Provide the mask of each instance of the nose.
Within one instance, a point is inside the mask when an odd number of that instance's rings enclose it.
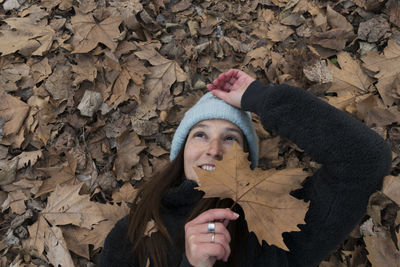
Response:
[[[222,143],[221,141],[217,139],[213,139],[208,145],[207,154],[208,155],[217,160],[222,160],[223,154],[223,148]]]

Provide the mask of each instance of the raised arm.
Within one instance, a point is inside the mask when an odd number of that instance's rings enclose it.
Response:
[[[284,240],[291,252],[287,254],[290,265],[297,266],[314,266],[325,258],[348,235],[361,219],[365,212],[369,197],[373,192],[381,187],[383,177],[388,174],[391,164],[391,152],[384,140],[377,134],[360,122],[299,88],[283,85],[265,85],[258,81],[252,81],[248,87],[238,89],[234,86],[224,85],[223,80],[232,80],[223,76],[218,82],[207,87],[216,95],[231,104],[259,115],[265,130],[276,132],[292,141],[318,162],[322,164],[321,168],[310,178],[306,182],[300,195],[307,200],[311,200],[310,207],[305,219],[306,225],[301,227],[301,232],[284,233]],[[249,75],[236,70],[231,72],[234,76]],[[240,99],[240,105],[230,99]]]

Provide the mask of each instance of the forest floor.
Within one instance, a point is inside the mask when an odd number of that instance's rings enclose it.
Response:
[[[400,214],[399,210],[400,200],[400,2],[396,0],[256,0],[248,1],[208,0],[204,1],[188,0],[0,0],[0,203],[2,211],[0,218],[0,266],[94,266],[106,235],[117,221],[127,214],[138,187],[167,162],[172,136],[185,111],[207,91],[206,84],[211,82],[221,73],[233,68],[240,69],[263,82],[276,84],[285,83],[298,86],[362,121],[386,140],[393,152],[392,173],[385,178],[383,189],[371,196],[366,216],[348,237],[320,266],[360,267],[365,266],[400,266]],[[314,172],[319,167],[303,151],[286,139],[264,131],[254,115],[260,142],[260,167],[264,169],[298,167]]]

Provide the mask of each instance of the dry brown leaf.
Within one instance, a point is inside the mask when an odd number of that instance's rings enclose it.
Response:
[[[44,180],[42,185],[39,190],[35,195],[35,197],[38,197],[44,194],[54,191],[57,185],[75,185],[80,183],[80,181],[76,178],[75,174],[75,170],[73,170],[71,166],[67,166],[57,167],[37,168],[37,170],[45,172],[46,174],[50,176],[50,177]]]
[[[199,187],[195,188],[205,192],[205,197],[210,197],[231,198],[243,208],[248,225],[249,231],[253,231],[258,236],[260,244],[264,240],[271,245],[275,245],[285,250],[289,250],[283,242],[282,233],[286,232],[299,230],[297,224],[304,224],[304,218],[308,208],[308,204],[291,196],[290,192],[300,187],[301,182],[309,175],[301,169],[287,169],[278,171],[274,169],[264,171],[260,169],[250,170],[250,163],[247,159],[249,153],[244,153],[236,142],[230,150],[224,157],[222,161],[215,161],[215,170],[211,172],[197,168],[195,170],[199,178]]]
[[[15,158],[11,160],[0,160],[0,185],[6,185],[11,183],[16,179],[16,175],[18,160],[18,158]]]
[[[82,243],[86,244],[90,244],[94,245],[94,250],[99,249],[97,248],[103,247],[104,241],[106,237],[111,230],[120,219],[126,216],[129,212],[129,208],[126,203],[122,203],[119,205],[101,204],[97,203],[98,208],[101,210],[102,215],[105,220],[96,225],[94,225],[92,230],[82,239]]]
[[[66,225],[61,228],[64,238],[69,250],[70,250],[76,254],[89,260],[90,259],[89,248],[88,244],[84,243],[83,241],[88,234],[89,234],[91,230],[74,226],[72,225]]]
[[[360,98],[366,96],[366,98],[362,99],[356,99],[356,103],[355,107],[356,109],[357,117],[364,121],[366,125],[370,127],[375,126],[381,127],[386,126],[399,121],[399,115],[389,109],[382,107],[381,101],[377,95],[368,94],[360,97]]]
[[[291,28],[278,23],[277,24],[273,24],[269,26],[269,30],[267,34],[267,38],[271,39],[274,42],[281,42],[287,39],[290,35],[294,33],[294,32]]]
[[[151,237],[152,234],[159,231],[158,230],[158,229],[156,224],[154,220],[152,219],[147,223],[146,228],[144,232],[144,235],[148,237]]]
[[[349,23],[345,17],[331,8],[329,4],[327,7],[327,20],[329,24],[332,28],[339,28],[344,30],[347,32],[353,32],[353,27],[351,23]]]
[[[270,50],[272,47],[272,45],[267,45],[254,49],[247,53],[243,63],[244,64],[246,65],[251,62],[251,64],[255,67],[265,67],[269,59],[270,54]]]
[[[333,82],[329,92],[336,92],[339,96],[343,95],[345,96],[349,95],[354,96],[369,93],[369,89],[372,83],[372,79],[365,74],[361,68],[359,63],[351,57],[347,52],[341,52],[337,55],[337,59],[341,69],[340,69],[329,62],[328,68],[333,71]]]
[[[127,131],[119,137],[117,139],[117,154],[116,158],[114,162],[113,170],[116,176],[117,180],[129,181],[133,173],[132,169],[135,165],[139,163],[140,157],[137,155],[147,147],[142,145],[141,146],[141,141],[139,137],[138,137],[136,133]]]
[[[98,3],[93,0],[80,0],[79,3],[79,11],[86,14],[92,11],[96,8]]]
[[[387,6],[390,11],[390,21],[398,27],[400,27],[400,2],[396,0],[390,0],[387,2]]]
[[[53,225],[64,225],[71,224],[89,229],[94,225],[98,223],[104,219],[99,208],[94,203],[90,201],[90,195],[78,195],[83,183],[76,185],[57,186],[54,192],[49,196],[46,208],[42,211],[42,215]]]
[[[114,1],[110,2],[110,6],[109,10],[111,11],[114,16],[117,15],[121,16],[123,18],[124,22],[129,29],[135,29],[139,23],[137,22],[136,15],[137,14],[143,10],[143,7],[139,0],[130,0],[122,1],[118,0],[120,1]]]
[[[23,180],[19,180],[11,184],[2,186],[3,191],[7,192],[18,191],[16,190],[21,190],[26,193],[25,194],[25,195],[34,194],[37,192],[40,187],[42,183],[42,181],[35,180],[21,179]]]
[[[48,259],[53,265],[58,266],[69,266],[73,267],[74,265],[66,243],[63,236],[60,228],[56,226],[50,226],[42,216],[39,216],[39,219],[32,225],[27,227],[31,238],[26,241],[24,247],[32,249],[33,248],[37,250],[41,256],[46,249]]]
[[[45,7],[48,10],[50,10],[57,6],[61,10],[66,10],[70,9],[73,5],[72,4],[73,0],[42,0],[41,2],[41,6]]]
[[[168,90],[174,82],[181,82],[185,81],[187,77],[185,73],[175,61],[169,60],[166,63],[154,66],[149,68],[151,73],[146,80],[145,87],[149,89],[152,96],[155,93],[159,93],[164,90]]]
[[[46,57],[40,61],[32,65],[30,71],[31,69],[31,74],[33,78],[35,83],[38,83],[43,80],[47,78],[52,72],[51,68],[48,62],[48,58]]]
[[[28,55],[41,55],[49,50],[53,42],[55,31],[49,26],[37,22],[48,13],[38,12],[29,15],[29,16],[21,18],[15,18],[13,17],[3,20],[9,25],[10,29],[0,30],[1,35],[0,38],[0,51],[3,56],[19,51],[21,54]]]
[[[53,73],[48,77],[44,83],[44,87],[51,95],[55,100],[64,100],[72,97],[72,67],[68,64],[57,64],[53,71]]]
[[[125,59],[123,64],[121,65],[121,69],[120,73],[113,86],[112,93],[107,103],[113,107],[117,106],[124,101],[131,98],[135,99],[139,104],[141,103],[140,94],[141,91],[144,87],[144,83],[145,75],[150,74],[150,72],[145,66],[142,61],[138,60],[134,55],[132,55]],[[129,87],[129,81],[133,81],[134,84]],[[134,87],[138,90],[128,90]]]
[[[172,6],[171,11],[175,13],[178,12],[185,10],[191,6],[192,5],[191,0],[182,0],[184,1],[180,1],[176,4]]]
[[[170,87],[176,82],[182,82],[186,80],[187,76],[185,73],[175,61],[166,59],[159,54],[155,49],[159,45],[156,43],[151,43],[141,47],[142,51],[135,52],[135,55],[144,60],[148,60],[153,66],[149,68],[151,74],[148,75],[144,85],[146,92],[142,99],[142,103],[136,111],[135,117],[132,118],[133,124],[139,123],[137,129],[142,128],[142,124],[148,127],[151,133],[147,133],[143,132],[143,135],[150,135],[158,129],[154,129],[154,124],[146,125],[148,123],[141,120],[148,120],[153,117],[157,116],[156,110],[158,107],[158,98],[162,95],[170,95]]]
[[[312,44],[317,44],[325,48],[332,49],[338,51],[340,51],[344,49],[348,40],[349,40],[355,35],[352,33],[340,28],[336,28],[325,32],[313,32],[310,40]]]
[[[362,58],[362,60],[365,64],[363,66],[371,71],[376,73],[374,77],[378,79],[376,86],[383,101],[385,105],[390,106],[397,100],[393,96],[394,92],[392,90],[397,89],[392,87],[392,85],[398,75],[400,75],[400,46],[392,39],[390,39],[387,46],[384,50],[384,54],[380,55],[374,51],[369,51],[366,57]]]
[[[94,64],[93,57],[91,57],[87,55],[79,55],[76,60],[76,64],[72,65],[72,70],[75,74],[74,76],[74,80],[72,84],[75,86],[79,85],[82,82],[86,80],[92,82],[94,81],[97,75],[97,70]]]
[[[122,202],[129,203],[133,203],[133,201],[135,198],[138,192],[137,188],[136,190],[129,182],[127,183],[126,183],[117,191],[113,192],[112,197],[113,201],[117,203]]]
[[[26,210],[26,206],[24,202],[27,198],[26,194],[21,190],[17,190],[9,193],[7,198],[4,202],[1,207],[3,212],[8,208],[10,208],[13,213],[18,214],[23,214]]]
[[[259,158],[266,158],[270,160],[276,160],[278,159],[278,155],[280,150],[278,145],[280,141],[280,137],[278,136],[276,137],[264,140],[260,143],[260,153]]]
[[[385,232],[379,232],[377,236],[364,236],[364,240],[366,244],[366,248],[368,252],[367,256],[373,267],[392,266],[400,266],[400,253],[396,248],[389,234]]]
[[[321,32],[314,31],[310,40],[314,44],[320,45],[325,48],[333,49],[339,51],[343,50],[345,47],[347,42],[351,40],[354,36],[353,27],[347,20],[345,17],[335,11],[328,5],[327,8],[327,21],[331,27],[331,29],[327,31]],[[325,22],[325,17],[319,13],[317,15],[314,19],[314,21],[317,25],[321,26],[324,31],[326,27]]]
[[[91,14],[86,15],[82,15],[78,14],[78,15],[72,17],[71,22],[73,26],[75,32],[74,37],[74,49],[71,53],[86,53],[92,50],[100,43],[101,43],[108,47],[113,53],[118,46],[117,39],[121,34],[118,28],[122,21],[122,18],[117,16],[115,17],[109,17],[99,23],[96,22]]]
[[[155,157],[159,157],[168,153],[169,152],[154,143],[150,143],[147,150],[151,155]]]
[[[400,247],[400,231],[398,231],[396,232],[397,242],[397,246]]]
[[[19,86],[23,86],[25,85],[21,82],[26,82],[30,79],[29,74],[29,66],[26,64],[8,64],[7,61],[4,61],[4,65],[1,67],[0,74],[0,85],[5,92],[12,92],[17,91]]]
[[[29,106],[25,103],[17,98],[6,93],[2,92],[0,96],[0,116],[5,122],[3,129],[3,134],[4,136],[17,134],[21,127],[29,111]]]
[[[30,152],[24,151],[19,155],[15,157],[18,158],[17,170],[28,166],[34,166],[38,159],[42,157],[42,155],[43,155],[41,150],[36,150],[38,151],[28,151]]]
[[[399,176],[395,177],[396,176],[389,175],[384,178],[382,192],[393,201],[398,205],[400,206],[400,178]]]

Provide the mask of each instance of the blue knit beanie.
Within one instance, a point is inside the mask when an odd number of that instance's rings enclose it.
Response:
[[[187,137],[192,127],[201,121],[209,119],[221,119],[229,121],[239,127],[246,138],[247,142],[249,146],[251,163],[251,168],[256,168],[258,164],[258,158],[259,154],[258,147],[258,138],[255,129],[251,120],[251,116],[249,112],[245,112],[230,105],[224,101],[216,97],[210,92],[208,92],[191,108],[186,112],[175,133],[172,142],[170,156],[171,161],[175,159],[181,148],[185,143]]]

